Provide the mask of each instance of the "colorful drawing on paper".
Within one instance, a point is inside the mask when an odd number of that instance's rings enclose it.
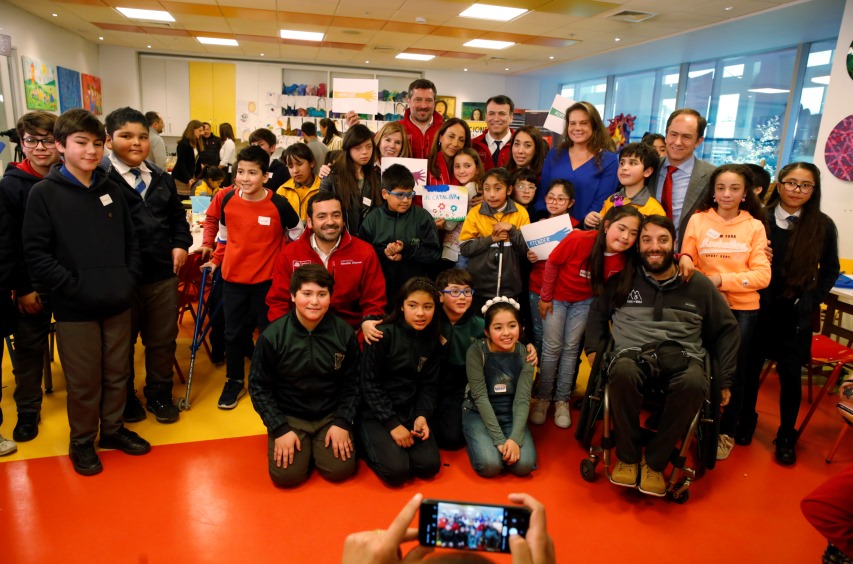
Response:
[[[82,108],[81,87],[81,78],[79,72],[59,66],[57,70],[60,110],[64,112],[70,109],[78,108]]]
[[[392,164],[399,164],[404,166],[409,169],[413,176],[415,181],[415,190],[419,193],[419,189],[425,186],[427,178],[427,159],[400,158],[398,157],[386,157],[381,160],[381,172],[384,173]]]
[[[853,115],[849,115],[838,123],[829,134],[826,144],[825,151],[825,158],[827,167],[836,178],[847,181],[853,181]]]
[[[85,73],[81,75],[83,102],[83,108],[91,112],[96,115],[101,115],[103,111],[101,84],[100,78]]]
[[[522,226],[521,231],[529,249],[535,253],[540,260],[546,260],[554,249],[572,230],[571,217],[567,214],[529,224]]]
[[[47,65],[45,63],[22,56],[23,75],[25,92],[26,108],[32,110],[42,110],[55,111],[59,109],[58,91],[55,71],[55,67]]]
[[[446,185],[425,186],[422,198],[423,207],[436,219],[442,218],[446,220],[455,221],[464,221],[468,210],[468,193],[465,187]]]

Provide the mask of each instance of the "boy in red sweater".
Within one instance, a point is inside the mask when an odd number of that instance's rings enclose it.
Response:
[[[265,299],[271,284],[274,263],[289,231],[293,237],[298,237],[301,227],[300,219],[286,199],[263,187],[269,164],[269,154],[260,147],[248,146],[237,155],[237,171],[234,190],[223,196],[220,217],[220,239],[227,244],[219,244],[211,260],[201,267],[222,268],[226,350],[226,382],[218,403],[219,409],[233,409],[246,392],[243,343],[250,337],[256,327],[262,332],[268,325]]]

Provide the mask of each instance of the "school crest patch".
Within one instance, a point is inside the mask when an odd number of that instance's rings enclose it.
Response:
[[[335,363],[334,364],[334,369],[339,371],[345,358],[345,354],[343,353],[335,353],[334,358]]]

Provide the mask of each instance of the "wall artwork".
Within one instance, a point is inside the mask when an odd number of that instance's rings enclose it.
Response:
[[[24,83],[26,107],[30,110],[39,110],[56,111],[59,107],[58,93],[55,68],[39,61],[22,56],[22,67]]]
[[[437,96],[436,99],[435,111],[442,115],[444,119],[452,118],[456,117],[456,97],[446,96]]]
[[[853,43],[852,41],[848,50],[846,62],[848,75],[853,79]]]
[[[825,158],[827,167],[832,174],[838,179],[846,181],[853,181],[853,115],[849,115],[838,123],[832,130],[827,139],[825,150]]]
[[[96,115],[101,115],[103,111],[101,84],[100,78],[85,73],[81,75],[83,103],[83,108],[91,112]]]
[[[57,69],[57,74],[59,94],[60,110],[64,112],[70,109],[77,108],[82,108],[81,87],[81,78],[79,72],[59,66]]]
[[[462,119],[468,121],[485,121],[486,102],[462,102]]]

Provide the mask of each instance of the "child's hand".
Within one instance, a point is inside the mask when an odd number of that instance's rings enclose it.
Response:
[[[331,168],[328,164],[323,164],[320,169],[317,176],[321,179],[322,179],[328,176],[331,172]]]
[[[588,213],[584,220],[585,225],[591,228],[596,228],[599,226],[601,219],[601,213],[593,211]]]
[[[538,256],[534,251],[530,250],[528,250],[527,255],[528,260],[532,263],[534,263],[538,261],[539,260]]]
[[[424,416],[420,416],[415,419],[412,432],[412,436],[418,438],[423,441],[428,439],[430,435],[430,430],[428,426],[426,418]]]
[[[372,344],[383,338],[383,333],[376,328],[381,322],[381,320],[366,320],[361,325],[363,337],[366,344]]]
[[[518,444],[510,438],[504,444],[497,447],[502,456],[503,460],[510,465],[514,464],[520,459],[520,448]]]
[[[551,301],[540,300],[538,304],[538,308],[540,315],[543,320],[547,317],[548,314],[553,313],[553,305]]]
[[[414,445],[414,440],[410,431],[402,425],[399,425],[390,432],[392,438],[399,447],[404,448],[408,448]]]
[[[201,265],[200,270],[202,273],[205,268],[209,268],[210,270],[211,276],[213,275],[218,267],[218,265],[212,260],[209,261]]]
[[[532,366],[536,366],[538,363],[538,355],[534,345],[529,343],[526,346],[527,355],[525,360]]]
[[[684,281],[689,281],[693,274],[695,267],[693,262],[690,256],[686,254],[682,254],[679,259],[679,271]]]
[[[468,203],[469,210],[474,207],[481,204],[483,200],[483,197],[481,193],[478,193],[477,195],[469,199],[469,205]]]
[[[446,222],[444,218],[436,218],[435,221],[436,228],[439,230],[443,230]]]
[[[346,123],[347,127],[351,127],[360,123],[360,119],[358,115],[355,111],[350,110],[346,113],[344,118]]]
[[[386,257],[390,260],[395,261],[399,261],[403,259],[401,253],[403,249],[403,242],[399,241],[392,242],[387,245],[385,251]]]
[[[295,451],[301,451],[301,443],[298,437],[294,431],[290,431],[284,435],[274,440],[274,460],[277,467],[286,468],[293,463]]]

